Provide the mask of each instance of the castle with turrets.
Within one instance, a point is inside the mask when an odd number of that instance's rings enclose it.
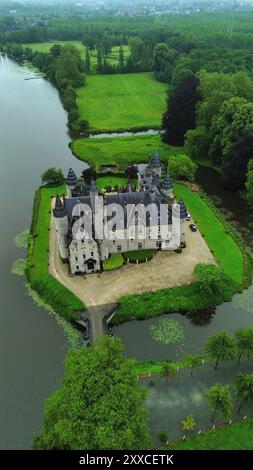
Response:
[[[132,251],[149,249],[162,250],[174,250],[185,244],[185,223],[187,216],[187,211],[182,201],[176,204],[173,194],[173,187],[171,179],[168,173],[162,177],[162,166],[157,152],[148,164],[137,165],[137,186],[135,190],[129,180],[125,188],[114,193],[100,193],[94,180],[87,184],[82,177],[78,179],[72,168],[69,170],[66,181],[67,189],[67,196],[62,198],[56,197],[53,213],[60,255],[63,262],[68,262],[70,274],[87,274],[102,271],[102,263],[115,253],[124,253]],[[107,237],[97,238],[94,230],[90,238],[84,237],[73,237],[73,225],[79,217],[94,217],[96,200],[99,195],[103,197],[103,205],[105,209],[104,216],[109,221],[109,213],[107,214],[107,208],[113,208],[119,205],[122,210],[122,223],[120,227],[112,226]],[[176,205],[177,209],[177,215],[180,225],[180,240],[177,246],[171,243],[173,234],[172,221],[172,208]],[[168,214],[166,225],[161,220],[160,207],[166,204]],[[141,204],[145,209],[145,215],[141,216],[137,209]],[[83,205],[88,209],[85,214],[75,209]],[[158,214],[157,218],[153,217],[152,211]],[[132,212],[132,217],[129,217],[129,206]],[[114,215],[113,210],[110,215]]]

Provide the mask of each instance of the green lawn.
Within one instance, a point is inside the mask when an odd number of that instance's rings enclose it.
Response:
[[[148,162],[155,151],[158,151],[161,160],[167,162],[170,156],[183,153],[183,147],[175,147],[164,144],[161,142],[160,135],[150,136],[145,135],[145,136],[122,137],[116,138],[105,138],[101,139],[93,138],[84,138],[76,140],[72,143],[72,148],[76,156],[81,159],[88,162],[97,169],[102,165],[118,164],[121,169],[125,169],[129,164],[138,163],[143,163]]]
[[[44,188],[36,192],[31,231],[29,238],[26,274],[29,283],[32,289],[36,291],[45,303],[49,304],[54,310],[68,320],[73,319],[77,310],[84,310],[85,308],[81,301],[71,292],[48,273],[48,259],[49,237],[49,229],[51,213],[51,197],[65,193],[65,185],[52,188]]]
[[[81,57],[85,58],[85,47],[81,41],[58,41],[56,40],[54,41],[38,43],[34,43],[22,44],[23,47],[28,47],[35,51],[48,53],[53,45],[56,44],[62,45],[71,44],[73,45],[80,51]],[[106,55],[107,62],[113,65],[117,65],[119,56],[119,46],[114,46],[109,54]],[[97,63],[97,49],[90,51],[91,65],[91,70],[94,71]],[[127,59],[130,53],[129,46],[124,44],[123,48],[124,52],[124,58]]]
[[[169,447],[169,449],[178,450],[253,450],[253,419],[248,419],[237,423],[228,426],[228,425],[223,428],[213,430],[179,442]]]
[[[115,176],[106,176],[104,177],[99,177],[96,181],[97,186],[99,190],[103,190],[108,186],[110,186],[112,189],[116,187],[116,186],[123,187],[127,184],[127,178]]]
[[[109,271],[117,269],[123,265],[124,263],[124,259],[121,253],[114,253],[110,255],[109,259],[103,262],[103,270],[105,271]]]
[[[22,44],[23,47],[28,47],[35,51],[47,53],[49,52],[51,48],[54,44],[58,44],[63,46],[67,44],[70,44],[76,47],[80,52],[83,57],[85,56],[85,48],[81,41],[59,41],[55,40],[55,41],[46,42],[38,43],[34,43]]]
[[[160,127],[162,115],[166,108],[166,91],[168,86],[155,80],[153,72],[145,72],[143,73],[120,74],[110,75],[88,75],[86,81],[86,86],[81,88],[77,89],[77,102],[82,119],[88,120],[90,125],[90,130],[103,130],[108,131],[124,129],[148,127]]]
[[[183,198],[187,208],[191,214],[199,229],[206,241],[215,258],[225,273],[238,283],[242,283],[243,273],[243,259],[241,251],[239,247],[233,239],[230,234],[226,233],[224,226],[217,218],[211,208],[207,206],[206,202],[200,197],[198,193],[194,193],[184,186],[179,184],[174,184],[174,193],[177,199]]]

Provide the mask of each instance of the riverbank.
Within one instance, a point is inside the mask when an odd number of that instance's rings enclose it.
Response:
[[[135,136],[121,137],[111,137],[96,139],[84,138],[75,140],[69,145],[75,157],[88,163],[98,171],[102,165],[114,165],[118,166],[120,170],[124,170],[128,165],[139,163],[148,163],[152,155],[158,150],[160,160],[167,166],[170,156],[178,155],[184,153],[182,147],[175,147],[162,143],[159,135],[133,135]]]
[[[35,194],[32,219],[30,234],[28,238],[28,245],[27,258],[25,272],[28,282],[32,289],[37,292],[44,302],[52,307],[55,312],[61,315],[68,321],[73,320],[77,318],[77,313],[85,309],[84,304],[71,292],[62,284],[57,281],[54,277],[50,275],[48,271],[49,254],[49,240],[51,209],[51,198],[57,195],[65,194],[65,185],[59,187],[43,188],[38,189]]]

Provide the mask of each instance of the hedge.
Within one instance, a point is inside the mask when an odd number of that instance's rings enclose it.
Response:
[[[130,263],[136,263],[137,259],[139,263],[146,262],[146,259],[149,260],[153,258],[157,251],[157,250],[152,249],[149,249],[145,250],[140,250],[125,252],[123,254],[125,260],[129,260]]]

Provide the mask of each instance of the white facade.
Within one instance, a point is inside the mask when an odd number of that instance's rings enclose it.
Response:
[[[82,239],[77,239],[73,237],[71,229],[73,220],[73,209],[77,203],[82,201],[82,196],[77,196],[78,191],[78,182],[73,170],[70,170],[67,180],[68,194],[67,198],[62,201],[57,197],[54,213],[55,226],[61,259],[69,262],[70,274],[88,274],[100,271],[102,270],[102,263],[109,258],[111,254],[150,249],[165,250],[173,250],[180,247],[172,244],[173,235],[172,224],[170,221],[165,225],[160,226],[160,219],[154,224],[148,209],[150,205],[145,205],[149,216],[149,224],[146,217],[143,221],[137,209],[139,205],[133,206],[134,213],[130,223],[126,226],[125,221],[121,229],[113,227],[102,241],[87,237]],[[164,186],[157,188],[155,183],[161,176],[161,167],[157,167],[158,155],[154,157],[155,168],[149,167],[148,172],[142,175],[138,174],[138,189],[139,197],[136,196],[136,192],[131,194],[122,193],[114,195],[109,195],[109,204],[110,202],[110,197],[116,198],[124,206],[128,200],[149,199],[153,200],[155,196],[159,197],[163,200],[173,202],[172,184],[168,174],[164,180]],[[94,182],[92,182],[87,196],[83,197],[86,204],[88,199],[93,214],[94,212],[95,202],[95,198],[98,193]],[[180,242],[185,244],[185,217],[180,220]],[[183,205],[183,214],[187,211]],[[71,183],[72,184],[68,184],[68,177]]]

